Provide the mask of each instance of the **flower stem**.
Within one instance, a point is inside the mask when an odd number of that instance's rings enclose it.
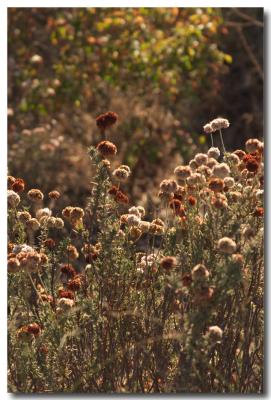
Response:
[[[226,153],[226,151],[223,140],[222,132],[221,128],[219,131],[220,133],[220,137],[222,145],[223,151],[223,153]]]
[[[211,138],[211,144],[213,148],[214,146],[214,142],[212,133],[210,134]]]

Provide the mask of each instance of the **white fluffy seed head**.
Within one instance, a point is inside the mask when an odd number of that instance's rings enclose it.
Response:
[[[218,159],[220,155],[220,151],[219,148],[215,147],[211,147],[208,151],[207,154],[209,158],[211,158]]]
[[[137,216],[133,214],[129,214],[127,217],[127,225],[130,226],[138,226],[140,223],[140,218]]]
[[[203,165],[207,163],[208,157],[206,154],[202,153],[199,153],[195,155],[194,159],[198,166],[199,166]]]
[[[225,237],[223,238],[221,238],[218,242],[218,248],[220,252],[227,254],[233,254],[236,250],[236,245],[235,240],[234,242],[231,238]]]
[[[215,165],[212,170],[213,176],[215,176],[219,178],[223,179],[228,176],[229,176],[230,172],[230,170],[229,166],[225,163],[220,163],[216,165]]]
[[[234,178],[232,177],[228,177],[224,178],[224,181],[225,187],[230,188],[232,188],[234,186],[235,182]]]
[[[189,166],[179,166],[175,168],[174,173],[178,179],[184,180],[185,179],[191,175],[191,167]]]
[[[215,131],[223,129],[230,127],[228,126],[230,125],[228,120],[224,118],[217,118],[213,120],[210,123],[212,130]]]
[[[7,195],[8,205],[13,208],[17,206],[20,202],[20,197],[17,193],[12,190],[8,190],[7,193]]]

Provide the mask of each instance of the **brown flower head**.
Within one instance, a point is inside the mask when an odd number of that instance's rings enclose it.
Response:
[[[127,195],[120,190],[118,190],[115,196],[115,201],[118,203],[128,204],[129,203],[129,199]]]
[[[74,278],[69,280],[67,284],[68,289],[73,290],[71,291],[76,291],[80,289],[82,285],[82,277],[80,275],[76,275]]]
[[[244,160],[243,159],[246,154],[243,150],[237,149],[239,150],[236,150],[232,153],[238,156],[240,160]]]
[[[114,112],[109,111],[109,112],[104,113],[99,115],[96,119],[96,124],[99,128],[103,130],[111,126],[116,123],[117,119],[118,119],[118,115]]]
[[[72,278],[76,276],[76,272],[73,266],[69,264],[65,264],[63,265],[62,265],[61,269],[61,273],[67,276],[67,277]]]
[[[40,325],[36,323],[32,323],[27,326],[27,332],[36,336],[40,335],[41,329]]]
[[[108,189],[108,194],[116,196],[115,195],[117,194],[118,190],[118,188],[114,185],[113,184],[109,190]]]
[[[246,169],[250,172],[257,172],[258,168],[259,168],[259,164],[255,158],[252,157],[246,161],[245,164]]]
[[[176,258],[171,256],[167,256],[163,258],[162,257],[161,263],[160,261],[161,266],[164,270],[168,272],[172,270],[176,265]]]
[[[264,208],[260,207],[258,207],[254,210],[253,215],[253,216],[258,217],[263,217],[264,215]]]
[[[51,238],[48,238],[44,240],[43,243],[44,247],[45,247],[51,250],[52,249],[56,246],[56,242]]]
[[[44,196],[42,192],[38,189],[32,189],[28,191],[27,195],[30,200],[34,202],[38,202],[42,200],[43,200]]]
[[[73,292],[70,290],[59,289],[58,294],[59,297],[62,298],[66,298],[74,300],[75,296]]]
[[[59,199],[61,195],[60,194],[58,191],[55,190],[50,192],[49,193],[48,195],[50,199],[54,199],[55,200]]]
[[[195,206],[195,205],[197,201],[195,197],[191,195],[188,197],[188,202],[190,205],[191,206]]]
[[[25,187],[25,183],[23,179],[19,178],[18,177],[12,185],[12,190],[17,193],[19,193],[23,191],[24,191]]]
[[[222,192],[224,188],[224,183],[222,179],[218,178],[213,178],[209,180],[209,185],[208,185],[211,190],[215,192]]]
[[[12,185],[15,183],[16,179],[16,178],[12,176],[8,176],[7,179],[7,183],[8,189],[12,189]]]
[[[116,155],[117,151],[117,147],[111,142],[106,140],[105,141],[101,141],[97,146],[97,149],[99,152],[103,157],[112,156]]]

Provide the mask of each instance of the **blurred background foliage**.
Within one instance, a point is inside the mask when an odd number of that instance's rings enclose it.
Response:
[[[202,130],[202,125],[218,115],[229,118],[231,125],[225,138],[227,150],[242,147],[247,137],[263,137],[263,8],[257,8],[73,8],[8,8],[8,108],[9,144],[9,174],[24,178],[29,188],[37,187],[45,191],[59,189],[63,194],[61,205],[73,204],[84,205],[89,191],[89,181],[92,173],[87,154],[87,146],[97,143],[101,138],[94,119],[98,114],[110,110],[119,113],[119,121],[111,130],[108,138],[119,147],[117,163],[126,163],[134,170],[126,188],[132,199],[145,203],[148,197],[156,194],[158,182],[170,174],[177,163],[186,162],[198,151],[205,150],[208,144]]]

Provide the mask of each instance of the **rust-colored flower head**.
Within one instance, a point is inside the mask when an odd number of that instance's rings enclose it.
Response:
[[[259,164],[255,158],[251,158],[249,159],[245,162],[245,166],[248,171],[251,172],[257,172],[259,167]]]
[[[44,247],[45,247],[51,250],[52,249],[56,246],[56,242],[51,238],[48,238],[44,240],[43,243]]]
[[[118,188],[114,185],[112,185],[108,191],[108,194],[116,196],[115,195],[117,194],[118,190]]]
[[[23,179],[19,178],[18,177],[12,185],[12,190],[17,193],[23,192],[25,188],[25,183]]]
[[[96,125],[102,130],[104,130],[115,124],[118,118],[118,115],[114,112],[109,111],[109,112],[104,113],[99,115],[96,119]]]
[[[80,289],[82,285],[82,277],[80,275],[76,275],[76,276],[68,281],[67,286],[68,289],[74,291],[76,291]]]
[[[98,143],[97,148],[98,152],[104,157],[113,156],[117,154],[117,147],[112,142],[105,140]]]
[[[263,217],[264,215],[264,208],[262,207],[258,207],[254,210],[253,215],[253,216],[258,217]]]
[[[73,266],[69,264],[65,264],[63,265],[62,265],[61,269],[61,273],[67,276],[67,277],[72,278],[76,276],[76,272]]]
[[[170,208],[174,211],[175,215],[178,216],[184,217],[186,215],[185,210],[180,201],[176,199],[173,199],[169,204]]]
[[[72,206],[69,206],[65,207],[62,211],[62,216],[68,219],[70,218],[72,210],[73,210],[73,207]]]
[[[44,196],[42,192],[38,189],[32,189],[28,191],[27,195],[30,200],[34,202],[39,202],[43,200]]]
[[[190,195],[188,198],[188,202],[190,206],[195,206],[195,205],[197,202],[196,198],[194,196]]]
[[[50,197],[48,198],[55,200],[59,199],[61,195],[60,194],[57,190],[56,190],[49,192],[48,196]]]
[[[27,326],[27,332],[36,336],[40,335],[41,329],[40,325],[36,323],[32,323]]]
[[[213,178],[211,179],[210,180],[208,186],[213,192],[222,192],[224,188],[224,183],[222,179],[218,178]]]
[[[58,292],[58,296],[61,298],[66,298],[74,300],[75,296],[73,292],[70,290],[65,290],[60,288]]]
[[[172,256],[165,256],[167,257],[163,257],[160,263],[161,267],[167,272],[171,271],[176,265],[176,258]]]
[[[129,199],[127,195],[120,190],[118,190],[115,196],[115,201],[118,203],[128,204],[129,203]]]

